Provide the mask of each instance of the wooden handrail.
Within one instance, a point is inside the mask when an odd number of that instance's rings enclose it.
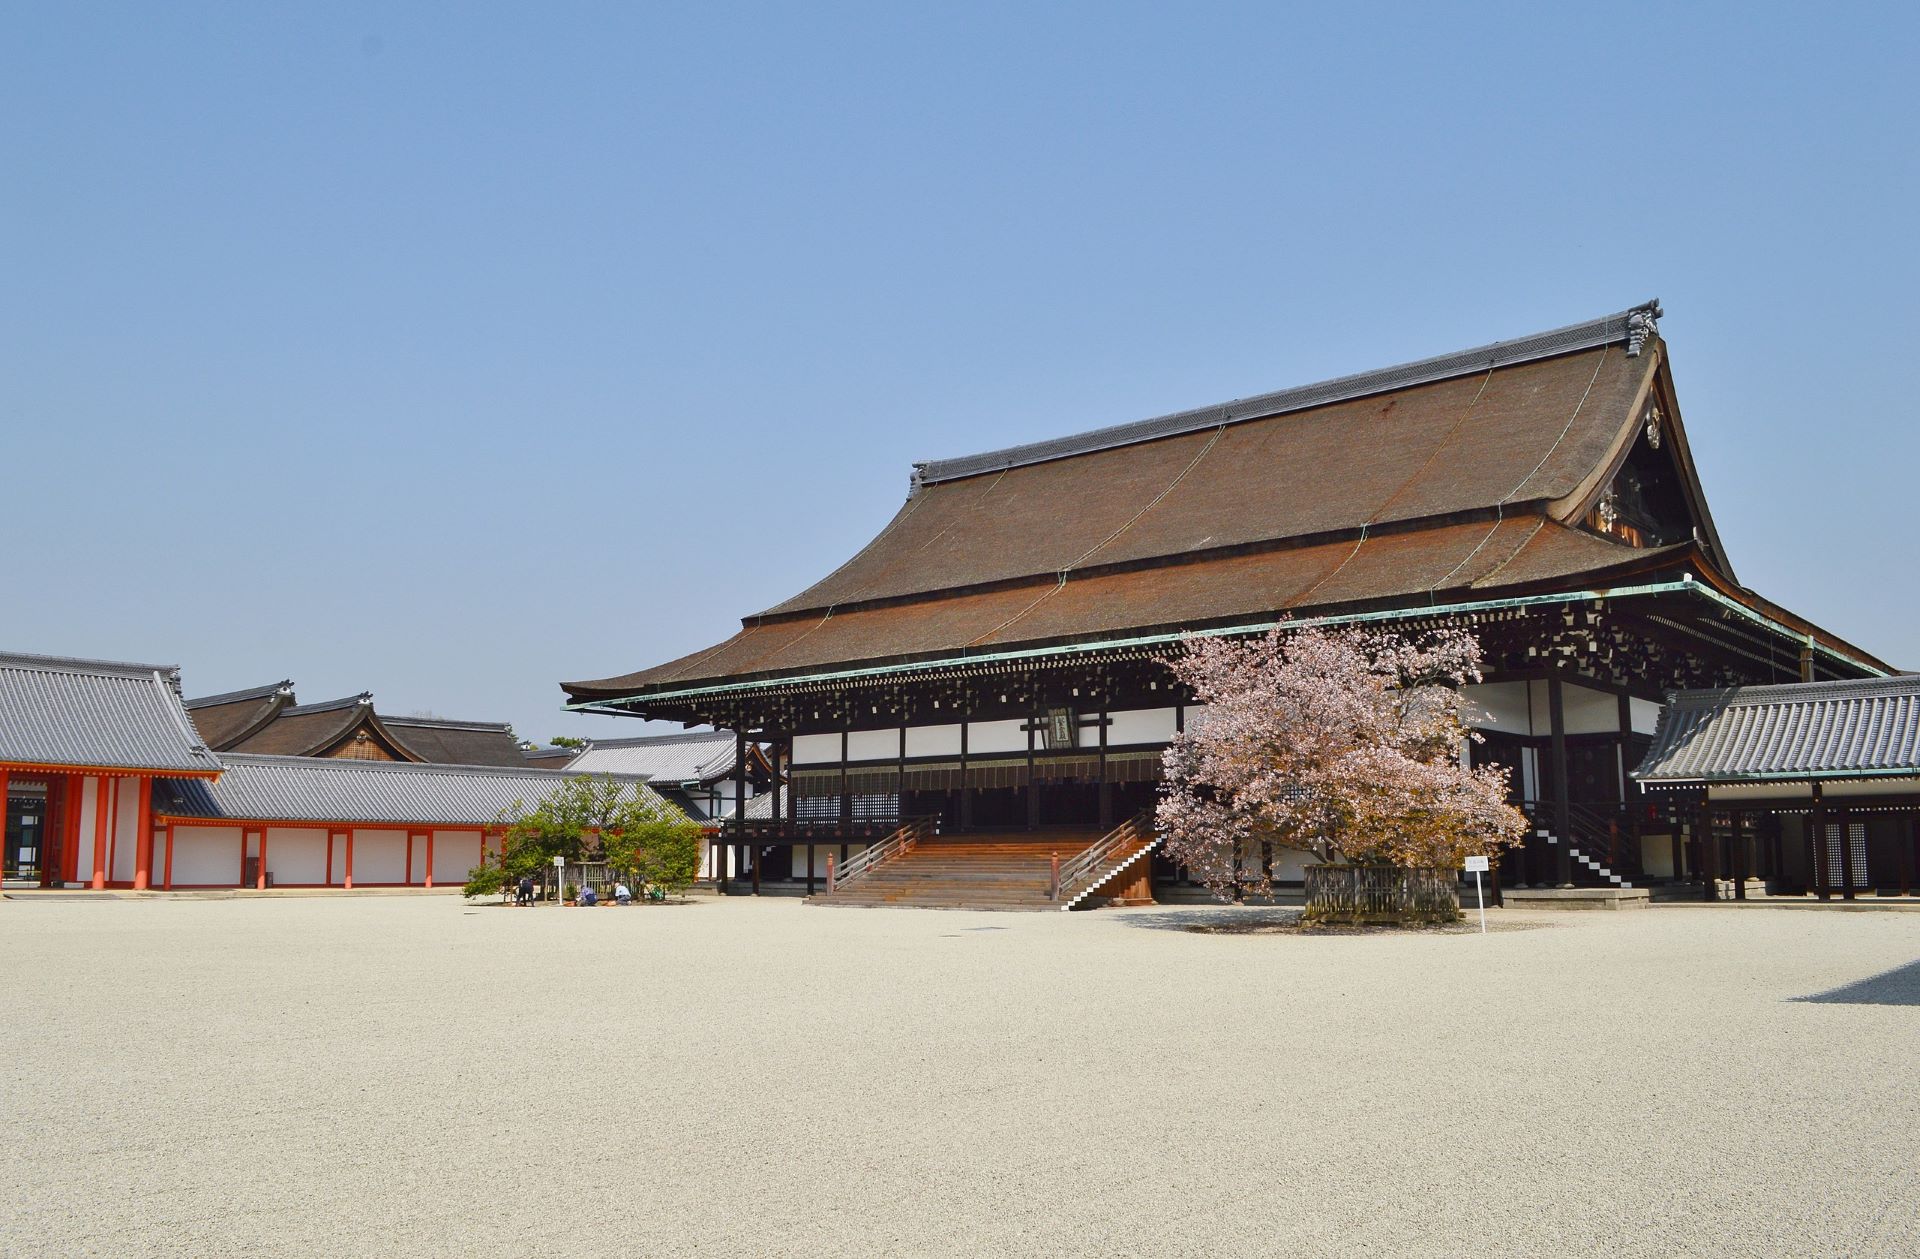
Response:
[[[1055,859],[1055,869],[1051,882],[1051,899],[1057,901],[1070,898],[1082,881],[1097,878],[1114,853],[1128,845],[1151,838],[1151,812],[1143,811],[1123,823],[1065,862]]]
[[[924,816],[907,820],[885,838],[852,857],[841,867],[833,871],[829,891],[833,891],[866,874],[879,865],[910,850],[919,840],[937,832],[938,817]]]

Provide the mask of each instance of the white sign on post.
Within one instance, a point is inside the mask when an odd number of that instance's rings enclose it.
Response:
[[[1486,854],[1466,857],[1465,869],[1474,875],[1482,935],[1486,933],[1485,906],[1481,875],[1490,870],[1490,860]]]
[[[561,901],[564,889],[559,886],[566,861],[564,855],[556,854],[553,859],[553,863],[556,869],[556,886],[554,890],[554,900]]]

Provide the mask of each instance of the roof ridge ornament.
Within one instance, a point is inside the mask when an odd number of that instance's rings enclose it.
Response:
[[[1647,341],[1658,335],[1657,321],[1664,313],[1658,298],[1631,309],[1627,314],[1627,346],[1626,353],[1628,357],[1637,357]]]

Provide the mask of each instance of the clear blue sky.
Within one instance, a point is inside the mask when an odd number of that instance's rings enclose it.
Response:
[[[305,700],[373,689],[383,710],[511,720],[523,735],[638,733],[639,723],[561,714],[558,680],[628,671],[705,645],[842,562],[899,506],[910,463],[1160,413],[1480,343],[1662,298],[1683,409],[1722,535],[1744,582],[1903,666],[1920,667],[1914,519],[1919,23],[1911,6],[1215,6],[1203,5],[727,6],[245,5],[16,4],[0,22],[0,387],[8,577],[0,601],[0,646],[181,663],[194,694],[295,677]]]

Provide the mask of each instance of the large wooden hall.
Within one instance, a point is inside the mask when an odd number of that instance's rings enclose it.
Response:
[[[1533,839],[1504,863],[1508,886],[1641,885],[1685,878],[1695,815],[1644,793],[1629,775],[1649,747],[1666,693],[1677,689],[1869,678],[1891,672],[1882,660],[1742,585],[1714,523],[1687,439],[1657,302],[1587,322],[1377,371],[1080,434],[914,466],[907,501],[864,549],[804,592],[750,617],[725,641],[640,671],[563,684],[573,709],[713,726],[771,746],[787,774],[769,818],[730,823],[751,887],[775,881],[821,891],[831,862],[840,899],[914,900],[941,881],[905,875],[982,871],[968,903],[1075,902],[1091,893],[1165,894],[1183,875],[1155,853],[1144,815],[1155,799],[1161,749],[1201,713],[1165,667],[1184,634],[1258,635],[1278,622],[1471,627],[1489,662],[1471,758],[1511,766],[1515,795],[1536,821]],[[1241,857],[1297,880],[1305,855],[1258,848]]]

